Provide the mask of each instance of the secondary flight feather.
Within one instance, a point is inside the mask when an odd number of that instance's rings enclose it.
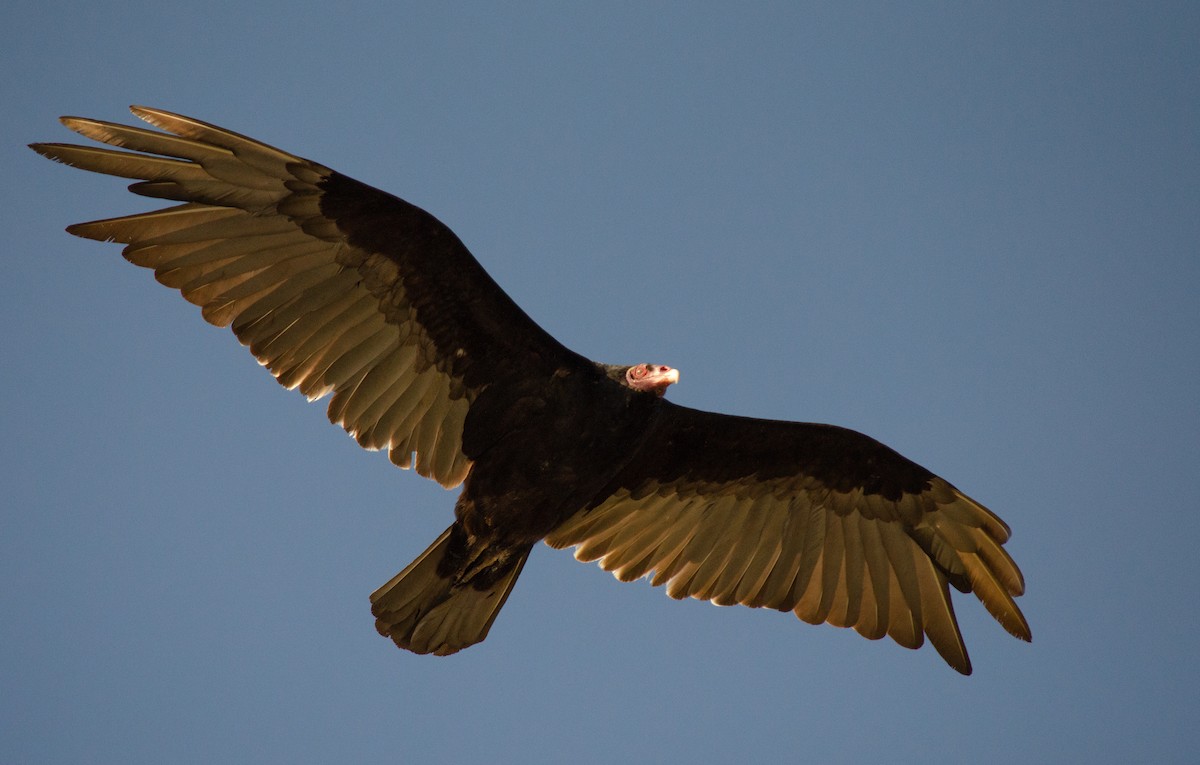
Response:
[[[34,151],[70,166],[135,180],[131,192],[179,203],[157,211],[72,225],[70,234],[125,244],[124,256],[200,307],[205,320],[231,330],[280,383],[314,400],[329,395],[328,415],[367,449],[387,451],[392,462],[451,487],[462,485],[453,523],[421,556],[370,596],[377,629],[403,649],[447,655],[485,639],[536,542],[575,549],[578,560],[595,560],[624,582],[648,576],[672,596],[791,611],[811,624],[826,622],[917,649],[927,638],[950,666],[967,675],[972,669],[954,613],[949,587],[974,594],[1009,633],[1029,641],[1030,629],[1014,598],[1024,592],[1023,576],[1004,548],[1010,530],[997,516],[936,475],[865,435],[836,426],[762,420],[703,412],[675,405],[663,396],[680,374],[662,364],[598,364],[566,348],[529,318],[493,281],[453,232],[426,211],[323,166],[214,125],[158,109],[132,107],[134,114],[160,130],[64,116],[65,126],[108,147],[34,143]]]

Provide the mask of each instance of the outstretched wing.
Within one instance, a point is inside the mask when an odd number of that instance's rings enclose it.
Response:
[[[63,117],[64,125],[85,136],[129,151],[61,144],[32,145],[43,156],[83,169],[141,181],[129,187],[137,194],[183,202],[163,210],[69,226],[68,232],[87,238],[125,243],[124,256],[135,264],[154,269],[156,278],[201,308],[205,320],[227,327],[285,387],[298,389],[312,400],[332,393],[327,415],[369,449],[387,449],[392,462],[452,487],[463,482],[472,463],[462,448],[463,424],[472,401],[484,385],[505,375],[550,373],[574,355],[541,329],[495,284],[452,231],[422,209],[322,166],[210,124],[156,109],[132,107],[134,114],[165,132],[73,117]]]
[[[918,648],[927,636],[944,659],[966,675],[972,670],[952,606],[947,583],[964,592],[974,591],[989,611],[1011,634],[1029,641],[1030,629],[1013,599],[1025,589],[1021,572],[1003,548],[1010,530],[999,518],[940,478],[865,435],[835,426],[760,420],[702,412],[665,403],[635,457],[599,498],[546,537],[552,547],[576,546],[576,559],[598,562],[623,582],[653,574],[652,585],[666,584],[668,595],[791,611],[806,622],[851,627],[870,640],[888,635],[905,647]]]

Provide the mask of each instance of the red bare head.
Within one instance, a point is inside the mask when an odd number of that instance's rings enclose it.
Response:
[[[629,387],[639,391],[652,392],[659,396],[664,395],[667,387],[672,384],[678,382],[680,375],[678,370],[664,365],[650,364],[638,364],[628,368],[625,374],[625,382]]]

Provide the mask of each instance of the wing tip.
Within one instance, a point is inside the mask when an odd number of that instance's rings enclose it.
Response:
[[[72,131],[86,136],[87,137],[93,137],[86,132],[89,127],[97,127],[102,123],[94,119],[70,115],[59,116],[59,120],[61,124]]]
[[[65,232],[78,237],[97,241],[108,242],[117,241],[111,235],[104,231],[97,224],[103,222],[99,221],[91,221],[93,222],[74,223],[65,227]]]
[[[68,152],[79,147],[74,145],[58,142],[34,142],[26,145],[32,150],[39,155],[57,163],[72,166],[76,166],[62,156],[64,152]]]
[[[159,115],[178,118],[180,116],[164,110],[137,104],[133,104],[129,106],[129,111],[138,118],[150,123],[154,124],[152,117]]]
[[[1027,620],[1022,612],[1014,605],[1017,622],[1012,625],[1004,624],[1008,632],[1015,637],[1027,643],[1032,643],[1032,632]]]
[[[970,676],[973,671],[973,666],[964,640],[957,624],[957,620],[952,617],[953,633],[949,636],[939,635],[926,629],[926,634],[935,650],[950,667],[964,676]]]

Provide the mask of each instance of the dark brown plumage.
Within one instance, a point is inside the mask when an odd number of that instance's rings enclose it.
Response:
[[[886,635],[912,649],[929,639],[952,668],[971,672],[947,586],[975,593],[994,617],[1015,636],[1029,641],[1029,627],[1013,599],[1024,591],[1021,573],[1003,548],[1010,531],[995,515],[932,473],[864,435],[838,427],[733,417],[679,407],[661,396],[678,375],[667,367],[600,365],[570,351],[539,327],[497,286],[451,230],[421,209],[324,167],[215,126],[163,111],[134,106],[133,113],[167,133],[68,116],[62,122],[84,136],[128,151],[60,144],[34,144],[35,151],[75,167],[137,180],[132,192],[182,203],[164,210],[70,226],[73,235],[125,243],[124,256],[197,305],[210,323],[229,327],[282,384],[315,399],[332,393],[327,413],[365,448],[388,450],[391,461],[451,487],[463,484],[452,525],[420,557],[370,597],[378,630],[404,649],[447,655],[484,639],[536,542],[576,549],[576,558],[597,561],[625,582],[648,575],[672,596],[793,611],[805,621],[851,627],[872,640]]]

